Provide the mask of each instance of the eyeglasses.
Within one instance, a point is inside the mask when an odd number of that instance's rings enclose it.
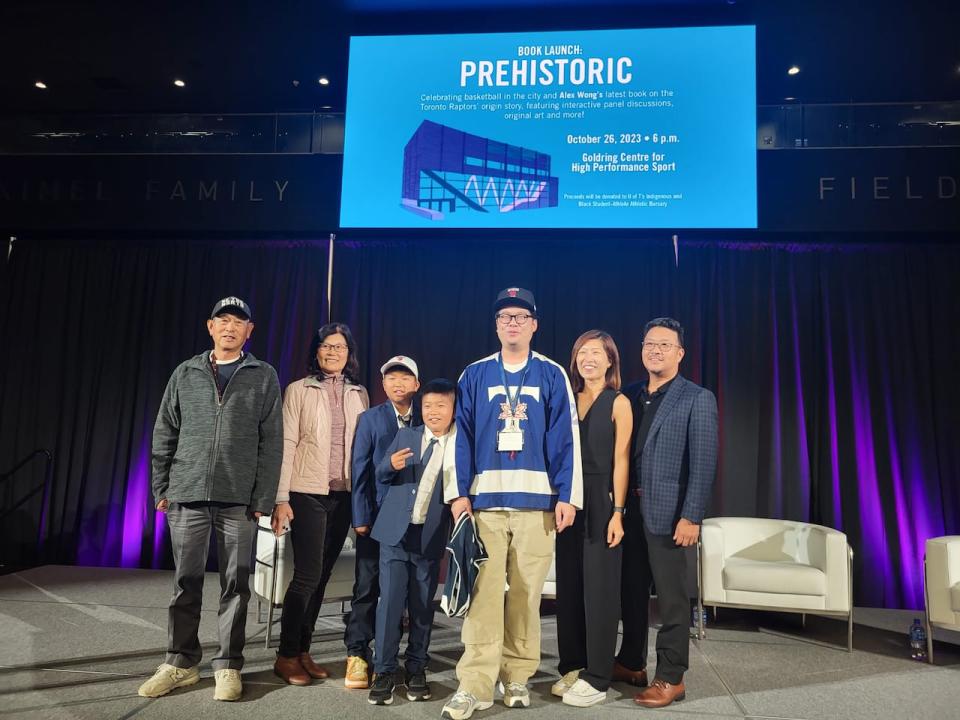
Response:
[[[512,320],[519,326],[526,325],[527,321],[534,317],[533,315],[524,313],[520,314],[515,314],[499,313],[495,315],[496,320],[499,324],[504,326],[509,325]]]
[[[340,354],[344,353],[348,351],[348,346],[343,344],[336,344],[320,343],[319,348],[325,351],[331,351]]]
[[[659,342],[659,343],[647,341],[643,343],[643,349],[648,352],[656,350],[664,354],[670,351],[671,348],[681,346],[666,342]]]

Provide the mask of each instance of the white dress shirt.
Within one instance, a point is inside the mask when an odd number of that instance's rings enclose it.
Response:
[[[424,470],[418,487],[411,518],[411,524],[424,524],[438,475],[441,476],[443,499],[444,503],[449,503],[459,496],[455,465],[456,428],[453,424],[448,433],[439,437],[435,436],[428,427],[424,426],[423,437],[420,453],[421,458],[426,451],[432,439],[436,438],[437,442]]]

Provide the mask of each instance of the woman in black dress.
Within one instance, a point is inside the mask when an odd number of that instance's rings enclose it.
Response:
[[[610,683],[616,648],[620,601],[622,520],[628,484],[629,447],[632,430],[632,414],[629,400],[618,391],[621,385],[619,353],[611,335],[599,330],[590,330],[579,337],[572,351],[570,378],[576,397],[580,426],[581,454],[584,479],[583,508],[576,516],[575,525],[556,537],[557,621],[561,679],[550,690],[568,705],[587,707],[603,701]]]

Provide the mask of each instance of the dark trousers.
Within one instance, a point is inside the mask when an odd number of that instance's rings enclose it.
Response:
[[[247,516],[247,506],[210,503],[170,503],[167,515],[175,567],[175,591],[168,610],[168,647],[165,662],[180,668],[189,668],[199,664],[202,654],[198,633],[201,614],[202,592],[211,531],[215,532],[221,591],[218,612],[219,652],[212,660],[214,670],[243,668],[247,606],[250,594],[249,583],[255,523]]]
[[[674,685],[681,680],[689,665],[689,635],[690,613],[689,595],[686,584],[686,550],[675,543],[671,535],[651,535],[643,523],[640,499],[631,493],[628,498],[625,526],[621,598],[623,637],[618,660],[624,667],[633,670],[645,669],[648,644],[650,581],[656,585],[661,626],[656,639],[657,659],[656,677]]]
[[[611,609],[620,606],[622,544],[610,549],[606,541],[606,531],[612,507],[608,492],[609,476],[584,476],[584,509],[576,514],[574,525],[556,536],[557,625],[559,656],[559,671],[561,675],[581,668],[580,677],[598,690],[605,691],[609,687],[616,648],[619,618]]]
[[[380,592],[379,579],[379,570],[380,548],[379,543],[368,536],[357,535],[356,546],[355,583],[353,589],[350,615],[345,629],[344,638],[348,656],[359,656],[370,662],[369,647],[375,636],[376,610]]]
[[[351,516],[350,494],[346,491],[339,491],[324,495],[290,492],[290,503],[294,516],[291,524],[290,537],[294,558],[294,574],[283,600],[279,656],[294,657],[309,650],[315,624],[322,604],[326,586],[350,528]]]
[[[407,673],[425,672],[429,659],[428,651],[434,615],[433,598],[437,588],[440,563],[439,559],[425,557],[420,551],[422,526],[410,524],[400,546],[380,545],[380,599],[376,611],[376,638],[375,673],[397,672],[401,632],[401,618],[404,607],[408,607],[409,627],[405,666]]]

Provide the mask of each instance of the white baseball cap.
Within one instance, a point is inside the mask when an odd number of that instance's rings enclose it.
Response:
[[[381,375],[385,376],[388,371],[394,367],[401,366],[412,372],[415,378],[419,380],[418,366],[412,358],[402,355],[398,355],[392,357],[381,366]]]

